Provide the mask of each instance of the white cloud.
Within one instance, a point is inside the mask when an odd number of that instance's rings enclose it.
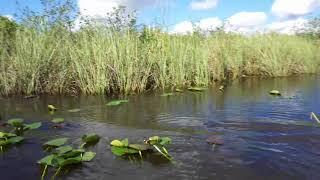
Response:
[[[227,22],[225,26],[225,31],[230,32],[237,32],[247,34],[258,32],[262,30],[265,23],[266,23],[267,19],[267,15],[263,12],[240,12],[235,14],[226,20],[228,21]]]
[[[320,0],[275,0],[275,2],[273,3],[271,12],[276,16],[282,19],[290,18],[294,18],[306,15],[316,11],[320,9]]]
[[[182,22],[181,22],[175,25],[171,33],[178,34],[185,34],[192,33],[194,28],[193,29],[193,24],[189,21],[184,21]]]
[[[308,21],[306,19],[302,18],[298,18],[298,19],[291,20],[281,21],[274,22],[268,25],[267,24],[266,31],[269,32],[275,32],[283,34],[287,34],[291,35],[298,31],[303,30],[303,29]]]
[[[216,7],[218,3],[218,0],[193,0],[190,5],[191,9],[196,10],[204,10],[211,9]]]
[[[213,18],[208,18],[200,20],[200,22],[196,24],[199,29],[203,31],[212,31],[217,29],[217,28],[222,26],[223,24],[223,23],[220,19],[216,17],[211,17]]]

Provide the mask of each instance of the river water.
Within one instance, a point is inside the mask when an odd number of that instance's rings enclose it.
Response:
[[[228,84],[222,94],[217,87],[211,87],[206,91],[195,93],[186,91],[182,93],[167,97],[160,97],[161,93],[151,93],[129,96],[129,103],[114,107],[104,105],[113,98],[98,96],[67,97],[63,96],[43,96],[33,99],[25,99],[17,97],[5,98],[0,98],[0,123],[12,118],[23,118],[27,123],[41,121],[44,125],[39,129],[25,133],[26,141],[20,145],[11,147],[4,152],[0,153],[0,180],[19,180],[40,179],[41,173],[41,168],[36,162],[47,154],[43,152],[41,144],[55,137],[68,137],[74,145],[78,145],[80,136],[89,133],[98,133],[102,138],[99,143],[89,149],[98,154],[93,161],[62,172],[57,179],[67,179],[71,180],[82,179],[88,180],[121,179],[139,180],[168,179],[217,179],[221,180],[235,179],[239,180],[256,179],[282,180],[287,179],[305,179],[316,180],[320,179],[320,129],[316,121],[310,119],[310,112],[320,113],[320,77],[315,75],[299,76],[300,77],[262,79],[256,78],[244,78]],[[128,138],[132,142],[141,142],[146,138],[153,135],[168,136],[174,140],[168,149],[174,158],[174,162],[169,162],[159,156],[153,155],[144,158],[143,162],[116,157],[111,153],[109,144],[111,140],[116,139]],[[65,118],[67,124],[62,129],[52,129],[50,120],[55,117]],[[213,149],[205,140],[209,137],[215,137],[223,140],[224,144]],[[53,115],[48,114],[47,104],[54,104],[59,110]],[[267,94],[271,89],[276,89],[282,92],[282,96],[277,97]],[[79,112],[72,113],[67,110],[81,108]],[[53,172],[50,170],[46,178],[49,179]]]

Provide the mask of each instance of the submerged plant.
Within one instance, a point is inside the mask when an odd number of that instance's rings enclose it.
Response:
[[[24,140],[24,138],[20,136],[15,135],[17,134],[10,133],[0,132],[0,148],[1,152],[3,151],[3,147],[5,147],[11,145],[17,144]]]
[[[18,119],[12,119],[8,120],[7,124],[15,128],[15,131],[20,134],[28,130],[39,129],[37,128],[41,127],[42,123],[40,122],[33,123],[29,124],[25,124],[23,119],[22,119],[16,118]]]
[[[106,104],[108,106],[117,106],[122,104],[125,103],[130,102],[127,100],[115,100],[113,101],[112,101]]]
[[[144,144],[129,144],[129,142],[127,138],[126,139],[120,140],[114,140],[110,143],[112,147],[111,148],[112,153],[116,155],[117,156],[130,155],[139,154],[142,160],[142,152],[145,151],[150,150],[150,148],[148,145]]]
[[[96,153],[90,151],[86,151],[82,148],[76,149],[69,145],[65,145],[66,141],[67,142],[68,138],[61,138],[57,139],[51,140],[45,143],[44,144],[44,145],[53,149],[52,154],[46,156],[37,162],[40,164],[45,166],[41,177],[44,179],[46,172],[48,167],[53,167],[57,169],[57,170],[53,177],[57,176],[62,169],[70,165],[80,164],[83,162],[88,162],[92,160],[96,155]]]
[[[167,137],[151,136],[153,137],[149,137],[148,140],[145,140],[145,143],[154,147],[160,154],[166,158],[171,161],[172,159],[171,155],[169,153],[166,148],[167,145],[171,143],[171,138]]]

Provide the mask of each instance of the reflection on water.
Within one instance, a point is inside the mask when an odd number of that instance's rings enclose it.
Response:
[[[84,165],[62,175],[61,179],[164,179],[273,179],[319,179],[320,161],[320,129],[315,122],[309,119],[310,112],[320,113],[320,76],[303,76],[299,77],[268,79],[246,78],[230,83],[225,89],[224,93],[220,92],[217,87],[212,87],[205,92],[197,93],[186,92],[167,97],[161,97],[157,94],[147,94],[128,97],[129,103],[116,107],[108,107],[104,105],[111,99],[104,97],[69,97],[45,96],[35,99],[8,98],[0,99],[0,114],[3,121],[16,117],[23,118],[27,121],[42,121],[44,125],[41,129],[27,133],[27,141],[20,146],[10,148],[7,152],[0,154],[0,165],[1,179],[39,179],[40,175],[39,167],[35,162],[43,156],[41,144],[50,138],[66,136],[75,141],[85,133],[94,132],[100,134],[103,138],[99,144],[91,149],[98,153],[93,162]],[[114,157],[111,153],[108,144],[111,139],[128,137],[134,142],[141,142],[144,138],[155,134],[173,137],[173,143],[169,148],[175,159],[175,163],[168,163],[160,158],[151,156],[145,159],[144,163],[131,163],[124,159]],[[204,141],[211,135],[218,135],[223,137],[225,144],[212,151],[211,147]],[[68,124],[64,129],[58,130],[50,129],[50,120],[54,117],[64,117]],[[60,109],[53,117],[47,113],[47,104],[53,104]],[[274,88],[282,92],[283,96],[279,97],[270,96],[268,92]],[[71,113],[67,110],[81,108],[80,112]]]

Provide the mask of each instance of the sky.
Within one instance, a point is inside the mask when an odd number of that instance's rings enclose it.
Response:
[[[136,10],[138,13],[138,24],[160,25],[171,33],[175,33],[184,34],[193,31],[195,27],[202,30],[214,30],[218,27],[224,25],[226,31],[245,33],[249,33],[265,31],[275,31],[281,33],[292,34],[294,30],[302,26],[309,18],[320,14],[320,0],[74,0],[78,7],[82,15],[93,17],[105,17],[108,12],[112,12],[113,7],[121,5],[125,6],[131,10]],[[21,9],[21,7],[28,6],[32,9],[37,10],[40,8],[40,0],[17,0],[18,6],[14,0],[0,0],[0,15],[4,15],[10,17]]]

